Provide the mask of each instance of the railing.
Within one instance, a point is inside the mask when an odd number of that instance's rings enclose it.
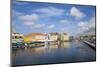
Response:
[[[92,48],[96,50],[96,45],[93,43],[91,43],[87,41],[82,41]]]

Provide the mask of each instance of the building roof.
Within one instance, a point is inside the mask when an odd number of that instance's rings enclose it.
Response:
[[[27,35],[23,35],[26,37],[38,36],[46,36],[46,34],[42,33],[31,33]]]
[[[62,34],[67,35],[69,33],[64,33]]]
[[[60,34],[56,32],[52,32],[52,33],[49,34],[51,35],[58,35]]]

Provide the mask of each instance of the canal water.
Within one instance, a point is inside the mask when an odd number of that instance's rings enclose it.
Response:
[[[30,65],[34,64],[32,65],[40,64],[44,64],[59,63],[63,63],[67,62],[66,63],[72,62],[76,62],[91,61],[95,61],[96,59],[96,54],[95,50],[94,50],[90,47],[83,43],[78,41],[75,41],[71,42],[64,42],[59,45],[59,44],[50,43],[49,45],[45,45],[44,47],[28,48],[26,48],[20,49],[22,48],[17,49],[13,49],[12,52],[12,65],[28,65],[32,64]]]

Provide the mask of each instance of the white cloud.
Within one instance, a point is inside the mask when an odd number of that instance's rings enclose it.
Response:
[[[76,7],[72,7],[70,11],[70,15],[74,17],[76,18],[74,19],[81,19],[85,17],[86,15],[77,8]]]
[[[34,24],[33,28],[40,29],[45,27],[45,24]]]
[[[19,16],[23,15],[23,13],[13,10],[12,11],[12,18],[16,16],[18,17]]]
[[[90,20],[90,24],[91,23],[89,27],[95,28],[95,17],[94,17]]]
[[[30,15],[23,15],[18,18],[21,20],[27,22],[32,22],[38,20],[38,15],[36,14],[32,14]]]
[[[78,23],[79,30],[80,30],[82,34],[82,32],[89,33],[94,33],[95,31],[95,17],[93,17],[88,21],[82,21]]]
[[[61,31],[64,32],[66,31],[66,28],[61,28]]]
[[[46,16],[58,16],[63,14],[64,12],[64,10],[62,9],[57,8],[53,7],[43,7],[45,8],[41,8],[39,9],[33,10],[33,12],[37,12],[42,14]]]
[[[66,20],[60,20],[60,23],[66,24],[70,22]]]
[[[82,21],[78,23],[78,26],[82,27],[87,25],[85,23],[87,22],[82,22]]]
[[[52,24],[47,27],[48,29],[52,29],[56,26]]]
[[[45,27],[47,25],[38,23],[32,22],[24,22],[24,26],[25,25],[32,29],[41,29]]]
[[[88,30],[87,22],[84,22],[82,21],[78,23],[79,30],[82,31]]]
[[[35,22],[24,22],[24,25],[29,26],[31,26],[35,24]]]
[[[38,22],[39,18],[37,14],[33,14],[29,15],[23,15],[19,16],[19,18],[25,26],[26,26],[32,29],[40,29],[45,27],[45,24],[39,23]]]
[[[95,27],[95,17],[93,17],[92,19],[91,17],[90,24],[91,25],[87,24],[89,25],[89,29],[86,31],[84,32],[90,34],[95,34],[95,30],[96,32]]]
[[[12,10],[12,14],[17,15],[21,15],[23,14],[14,10]]]

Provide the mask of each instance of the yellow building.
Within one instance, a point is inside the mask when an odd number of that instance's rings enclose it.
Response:
[[[47,34],[41,33],[32,33],[24,36],[24,41],[27,42],[42,42],[46,40],[46,38]]]
[[[54,32],[52,33],[47,34],[43,33],[33,33],[26,35],[24,35],[24,41],[27,42],[39,42],[52,41],[56,41],[60,40],[67,41],[69,40],[69,37],[67,33],[64,33],[60,34],[56,32]]]

